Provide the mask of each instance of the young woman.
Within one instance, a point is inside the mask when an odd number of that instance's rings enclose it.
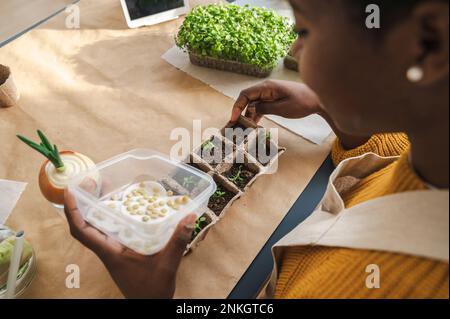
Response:
[[[265,296],[283,298],[448,298],[448,254],[449,246],[448,213],[449,119],[448,73],[449,37],[448,26],[449,3],[444,0],[375,0],[367,1],[337,0],[330,1],[292,0],[299,37],[295,49],[304,85],[285,82],[267,82],[242,92],[233,109],[232,120],[236,120],[240,113],[246,109],[246,115],[258,121],[263,114],[274,114],[297,119],[317,112],[330,122],[338,138],[333,146],[332,155],[337,167],[318,210],[274,247],[276,266]],[[98,254],[125,295],[129,297],[172,297],[175,286],[175,275],[195,218],[189,217],[180,224],[172,240],[162,253],[149,257],[140,256],[109,240],[85,223],[78,213],[71,195],[66,195],[66,212],[73,235]],[[366,6],[372,3],[380,5],[381,23],[379,30],[366,27]]]

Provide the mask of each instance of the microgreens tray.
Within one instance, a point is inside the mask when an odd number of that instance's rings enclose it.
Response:
[[[287,18],[280,16],[273,11],[264,8],[245,6],[218,4],[195,7],[186,17],[175,39],[177,46],[188,52],[192,63],[196,65],[244,74],[260,77],[267,77],[277,65],[279,59],[285,57],[296,36],[292,25]]]

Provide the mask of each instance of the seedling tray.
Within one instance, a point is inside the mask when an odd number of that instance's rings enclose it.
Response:
[[[266,140],[267,145],[271,145],[276,152],[272,154],[264,161],[258,158],[257,153],[253,152],[258,141],[256,129],[264,127],[259,126],[250,120],[241,116],[237,122],[233,124],[228,123],[220,132],[225,135],[225,128],[238,127],[253,130],[247,138],[243,139],[237,144],[224,136],[214,135],[207,139],[191,153],[186,162],[193,167],[209,174],[217,184],[217,191],[209,200],[206,214],[208,218],[208,223],[197,235],[187,247],[186,254],[195,249],[206,236],[210,229],[226,215],[232,205],[249,191],[254,182],[262,175],[274,172],[278,159],[287,150],[283,147],[280,147],[274,140],[270,139]],[[217,165],[210,163],[202,157],[202,152],[203,146],[209,141],[214,141],[216,145],[227,145],[234,152],[226,155],[223,162]],[[236,171],[241,169],[242,174],[252,173],[248,176],[243,176],[243,183],[236,183]],[[218,197],[222,196],[223,207],[217,207]],[[185,190],[188,193],[193,191]],[[183,189],[183,186],[177,186]]]

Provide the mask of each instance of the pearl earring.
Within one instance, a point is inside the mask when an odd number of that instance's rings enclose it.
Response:
[[[422,68],[418,66],[413,66],[409,68],[407,72],[407,79],[411,82],[416,83],[422,80],[424,75],[424,72]]]

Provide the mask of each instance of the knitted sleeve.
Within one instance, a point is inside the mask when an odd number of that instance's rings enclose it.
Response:
[[[388,134],[378,134],[374,135],[364,144],[354,149],[346,150],[342,145],[338,138],[334,143],[332,149],[332,158],[334,165],[338,165],[342,161],[349,158],[359,156],[371,152],[384,157],[395,156],[401,155],[403,153],[408,149],[410,144],[407,135],[403,133],[390,133]]]

